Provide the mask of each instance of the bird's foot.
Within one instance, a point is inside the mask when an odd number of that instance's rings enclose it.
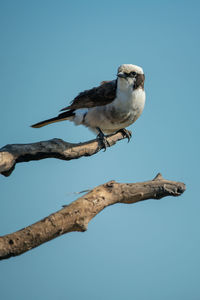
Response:
[[[128,139],[128,141],[129,143],[132,136],[132,132],[124,128],[122,129],[121,129],[117,132],[121,132],[124,136],[124,137]]]
[[[104,149],[105,152],[108,146],[109,148],[110,146],[110,145],[106,137],[100,128],[97,127],[98,132],[99,132],[97,136],[97,138],[101,143]]]

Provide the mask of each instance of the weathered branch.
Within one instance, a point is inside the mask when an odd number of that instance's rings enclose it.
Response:
[[[7,176],[11,174],[15,167],[16,163],[23,162],[27,162],[33,160],[38,160],[48,158],[55,158],[64,160],[68,160],[75,159],[85,156],[90,156],[100,151],[103,147],[101,142],[97,139],[88,141],[83,143],[79,143],[75,144],[66,142],[60,139],[55,138],[50,140],[27,144],[15,144],[7,145],[0,149],[0,174]],[[116,142],[125,138],[122,132],[118,132],[118,133],[108,136],[107,139],[110,145],[113,146]]]
[[[125,183],[123,184],[111,181],[95,188],[88,193],[64,208],[34,224],[14,233],[0,237],[0,259],[3,259],[19,255],[27,251],[61,235],[68,232],[77,231],[83,232],[87,230],[87,227],[90,220],[106,207],[118,203],[127,203],[129,204],[148,199],[159,199],[166,196],[179,196],[185,191],[185,187],[184,183],[166,180],[162,178],[161,174],[158,174],[153,180],[139,183]]]

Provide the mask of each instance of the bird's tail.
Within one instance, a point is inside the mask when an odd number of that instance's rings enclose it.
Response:
[[[74,116],[75,115],[74,110],[71,110],[60,114],[56,117],[45,120],[32,125],[30,126],[33,128],[38,128],[48,125],[52,123],[58,122],[70,119],[70,117]]]

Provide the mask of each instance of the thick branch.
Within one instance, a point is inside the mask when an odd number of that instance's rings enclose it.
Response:
[[[9,176],[15,168],[15,164],[21,162],[27,162],[33,160],[38,160],[48,158],[56,158],[64,160],[68,160],[75,159],[85,156],[90,156],[100,151],[103,147],[101,142],[97,139],[88,141],[89,142],[75,144],[66,142],[60,139],[54,138],[54,139],[35,143],[25,144],[15,144],[7,145],[0,149],[0,174],[5,176]],[[108,136],[107,139],[110,145],[113,146],[116,142],[125,138],[125,136],[120,132],[116,133],[116,134]]]
[[[83,231],[87,230],[87,227],[90,220],[106,207],[118,203],[127,203],[129,204],[148,199],[159,199],[166,196],[179,196],[185,191],[185,187],[184,183],[165,180],[159,173],[153,180],[139,183],[125,183],[123,184],[111,181],[95,188],[85,195],[59,211],[49,216],[34,224],[14,233],[0,237],[0,259],[3,259],[19,255],[27,251],[63,234],[74,231]]]

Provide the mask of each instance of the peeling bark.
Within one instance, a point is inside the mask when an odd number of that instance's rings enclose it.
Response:
[[[75,231],[83,232],[87,230],[88,223],[93,218],[101,211],[108,206],[118,203],[125,203],[130,204],[149,199],[160,199],[167,196],[179,196],[185,191],[185,187],[184,183],[166,180],[162,178],[161,174],[158,174],[153,180],[139,183],[119,183],[112,181],[106,183],[95,188],[69,205],[34,224],[31,225],[16,232],[0,237],[0,259],[10,258],[10,257],[19,255],[36,247],[63,234]],[[90,142],[94,144],[98,142]]]
[[[64,160],[68,160],[77,159],[84,156],[90,156],[95,154],[100,151],[103,147],[101,142],[97,139],[88,141],[83,143],[79,143],[75,144],[66,142],[60,139],[55,138],[50,140],[27,144],[15,144],[7,145],[0,149],[0,174],[5,176],[9,176],[13,171],[15,167],[16,163],[25,162],[42,159],[49,158],[55,158]],[[126,138],[120,131],[114,134],[107,137],[108,142],[110,146],[113,146],[116,142]]]

